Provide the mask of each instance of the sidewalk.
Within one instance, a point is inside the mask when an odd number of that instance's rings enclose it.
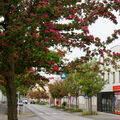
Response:
[[[89,118],[90,118],[94,120],[120,120],[120,115],[108,113],[100,112],[98,112],[98,115],[94,115],[84,116],[82,117]],[[79,116],[81,116],[81,113],[72,113]]]
[[[28,108],[27,110],[27,106],[26,108],[25,106],[24,113],[21,113],[18,117],[19,120],[39,120],[37,119],[33,119],[36,118],[36,115],[29,110]],[[7,120],[7,115],[5,113],[5,109],[4,111],[0,113],[0,120]]]

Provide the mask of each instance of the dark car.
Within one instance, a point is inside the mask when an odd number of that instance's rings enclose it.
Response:
[[[31,99],[30,104],[35,104],[35,102],[36,101],[32,100]]]

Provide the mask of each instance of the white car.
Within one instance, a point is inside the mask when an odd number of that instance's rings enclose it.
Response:
[[[26,99],[24,99],[23,102],[24,104],[28,104],[28,100]]]

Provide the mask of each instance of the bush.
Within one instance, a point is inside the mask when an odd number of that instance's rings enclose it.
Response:
[[[62,109],[64,109],[64,107],[58,106],[51,106],[51,108]]]
[[[83,110],[81,109],[76,109],[78,110],[71,109],[70,112],[83,112]]]
[[[87,111],[82,113],[83,116],[87,115],[91,115],[90,112],[91,111]],[[99,114],[95,111],[92,111],[92,115],[97,115]]]
[[[74,112],[83,112],[83,110],[81,109],[76,109],[78,110],[72,109],[71,109],[59,106],[51,106],[51,108],[61,109],[65,111]]]
[[[37,104],[41,105],[45,105],[49,103],[45,102],[37,102]]]
[[[62,110],[66,111],[69,111],[69,108],[65,108]]]

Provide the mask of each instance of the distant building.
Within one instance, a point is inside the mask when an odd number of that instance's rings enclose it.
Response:
[[[6,96],[3,95],[0,89],[0,103],[4,102],[8,101],[7,100]]]
[[[2,92],[0,90],[0,103],[2,100]]]
[[[120,114],[120,67],[117,68],[119,69],[116,70],[114,69],[111,64],[107,66],[111,71],[112,72],[105,72],[104,77],[106,79],[108,79],[108,83],[107,86],[106,84],[104,88],[98,96],[97,101],[97,109],[98,111],[111,113]],[[120,45],[118,45],[116,46],[111,48],[111,51],[117,53],[117,52],[120,53]],[[119,67],[120,65],[120,60],[116,61]]]

